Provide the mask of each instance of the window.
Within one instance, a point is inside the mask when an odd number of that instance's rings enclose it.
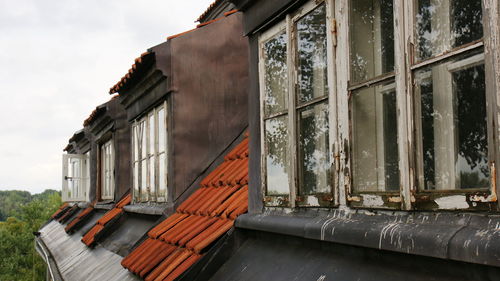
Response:
[[[89,201],[88,197],[89,193],[90,182],[89,151],[85,154],[63,154],[63,170],[62,193],[62,200],[66,202],[69,201]]]
[[[261,127],[263,134],[263,156],[262,163],[264,163],[263,182],[267,205],[288,206],[329,206],[333,205],[332,161],[330,154],[330,114],[328,57],[331,56],[328,31],[327,15],[330,6],[326,3],[319,4],[309,3],[295,14],[287,16],[286,21],[264,33],[259,39],[260,53],[261,106],[262,112]]]
[[[348,18],[342,21],[348,23],[349,76],[347,82],[350,129],[339,133],[349,134],[352,174],[347,198],[351,206],[391,208],[442,209],[450,206],[439,205],[439,198],[460,194],[451,208],[466,208],[478,206],[472,193],[482,194],[477,201],[486,202],[490,199],[492,156],[491,149],[494,145],[488,135],[493,130],[488,125],[488,114],[484,59],[482,0],[422,0],[398,2],[391,0],[348,0]],[[410,21],[406,21],[401,15],[409,15]]]
[[[166,111],[167,105],[165,101],[163,104],[153,109],[141,118],[137,119],[132,126],[133,156],[133,175],[134,197],[134,202],[165,202],[167,198],[167,118]]]
[[[416,109],[415,116],[417,133],[418,157],[418,187],[420,191],[425,192],[460,190],[489,190],[491,183],[491,163],[492,156],[488,148],[494,146],[488,142],[488,127],[483,38],[483,21],[481,1],[450,0],[432,1],[427,0],[416,2],[415,28],[416,40],[414,63],[411,68],[415,83],[413,91]]]
[[[100,176],[101,184],[100,182],[101,190],[101,199],[105,200],[106,199],[112,200],[114,197],[114,160],[115,162],[114,154],[114,150],[112,140],[109,140],[100,146]]]

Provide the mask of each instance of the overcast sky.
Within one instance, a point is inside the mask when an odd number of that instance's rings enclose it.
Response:
[[[0,0],[0,190],[19,189],[37,193],[49,188],[61,189],[61,157],[63,149],[74,132],[82,128],[82,123],[96,106],[109,100],[108,90],[128,71],[135,58],[152,46],[164,42],[166,37],[193,28],[197,18],[213,0],[194,0],[180,1],[158,0],[108,0],[104,1],[90,0]]]

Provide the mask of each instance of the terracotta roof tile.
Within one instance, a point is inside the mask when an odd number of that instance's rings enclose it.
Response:
[[[63,215],[71,206],[67,203],[63,203],[59,208],[51,217],[51,218],[56,219]]]
[[[118,93],[126,88],[130,82],[134,80],[136,75],[141,72],[148,68],[154,61],[154,53],[147,51],[135,59],[134,63],[128,71],[114,86],[110,88],[109,93],[112,94]]]
[[[79,210],[77,203],[69,208],[57,219],[60,223],[64,223]]]
[[[65,228],[65,230],[68,234],[69,233],[73,231],[86,219],[93,213],[94,209],[94,207],[93,206],[89,206],[81,212],[70,222],[69,222]]]
[[[81,241],[85,244],[90,247],[96,243],[98,239],[96,236],[98,234],[106,227],[113,224],[112,222],[117,221],[120,216],[124,213],[123,207],[131,203],[131,194],[129,193],[122,198],[115,206],[114,208],[105,213],[103,217],[101,217],[91,229],[82,237]]]
[[[174,280],[201,258],[208,247],[225,234],[233,226],[235,217],[247,211],[248,205],[248,185],[240,185],[248,175],[248,140],[246,139],[238,145],[225,157],[223,162],[208,175],[201,183],[201,187],[196,191],[179,206],[175,213],[160,223],[148,232],[148,238],[122,261],[122,265],[130,271],[148,280]]]

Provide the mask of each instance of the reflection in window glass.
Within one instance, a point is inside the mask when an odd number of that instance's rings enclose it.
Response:
[[[162,152],[166,150],[166,135],[165,116],[165,111],[162,107],[158,112],[158,152]]]
[[[285,115],[265,121],[265,139],[267,151],[266,156],[266,171],[267,195],[282,195],[289,194],[289,180],[288,176],[290,167],[288,157],[289,153],[288,148],[288,116]]]
[[[300,111],[299,116],[299,165],[300,193],[306,195],[321,193],[327,193],[331,191],[329,150],[328,117],[328,104],[325,102],[313,106],[309,106]]]
[[[379,85],[366,88],[353,92],[352,100],[353,168],[354,190],[359,192],[370,191],[399,191],[399,169],[398,162],[399,160],[397,138],[397,119],[396,102],[395,83]]]
[[[356,82],[365,81],[380,75],[394,71],[394,37],[393,14],[393,0],[355,0],[350,2],[350,49],[351,71],[351,81]]]
[[[306,102],[318,97],[326,96],[328,92],[327,77],[327,49],[326,26],[326,8],[324,3],[297,21],[296,26],[297,34],[298,88],[298,103]]]
[[[418,0],[416,19],[416,32],[418,44],[417,51],[418,59],[422,60],[442,53],[482,38],[483,36],[482,13],[481,0]]]
[[[158,187],[158,199],[161,197],[165,197],[166,195],[166,176],[167,170],[166,172],[165,157],[166,153],[162,153],[159,158],[159,171],[158,182],[159,180]]]
[[[284,31],[283,31],[267,41],[263,45],[264,66],[265,70],[264,76],[265,82],[265,112],[266,116],[286,110],[288,105],[288,99],[287,95],[288,91],[287,60],[287,43],[288,37]]]
[[[423,179],[420,184],[422,188],[432,190],[479,188],[488,188],[490,183],[490,174],[488,162],[487,123],[485,92],[485,75],[484,64],[479,64],[474,57],[482,58],[480,54],[465,59],[442,63],[431,68],[424,69],[416,73],[416,93],[420,95],[422,147]]]

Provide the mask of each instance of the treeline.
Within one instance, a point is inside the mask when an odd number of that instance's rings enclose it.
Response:
[[[0,191],[0,281],[29,280],[45,280],[45,265],[42,259],[36,252],[34,245],[34,237],[33,232],[38,231],[43,223],[45,223],[61,204],[61,197],[59,192],[54,190],[46,190],[39,194],[32,195],[27,191]]]

